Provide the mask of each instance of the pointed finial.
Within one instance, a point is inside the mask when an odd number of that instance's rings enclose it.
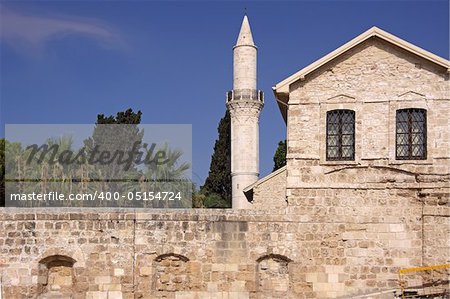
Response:
[[[244,45],[248,45],[255,46],[252,35],[251,31],[250,26],[247,15],[244,15],[239,35],[237,41],[236,46]]]

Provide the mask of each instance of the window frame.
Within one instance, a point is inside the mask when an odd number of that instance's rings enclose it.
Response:
[[[327,162],[351,161],[355,161],[356,151],[356,114],[355,110],[349,109],[334,109],[326,111],[326,115],[325,144],[325,158]],[[340,113],[338,117],[338,133],[331,136],[338,136],[338,141],[336,146],[329,145],[329,127],[331,124],[330,120],[332,113]],[[343,125],[342,118],[343,113],[347,113],[350,112],[352,117],[352,134],[343,134],[342,129]],[[342,157],[342,150],[344,146],[342,144],[342,139],[344,135],[351,135],[353,143],[349,146],[345,144],[345,147],[350,147],[353,154],[349,157]],[[338,157],[329,157],[329,147],[336,147],[338,151]]]
[[[396,110],[395,117],[395,159],[400,161],[411,160],[427,160],[428,153],[427,146],[428,141],[427,126],[427,109],[421,108],[402,108]],[[412,114],[415,112],[421,112],[423,117],[423,125],[421,134],[422,134],[423,140],[421,146],[423,147],[422,151],[422,155],[418,156],[413,156],[413,145],[421,145],[412,143],[412,135],[417,133],[413,133],[413,123],[420,123],[412,119]],[[407,118],[408,125],[406,133],[399,133],[399,114],[402,112],[407,112]],[[399,156],[398,153],[399,146],[404,146],[407,145],[408,147],[408,156]],[[399,134],[406,134],[408,140],[407,144],[403,144],[399,144]]]

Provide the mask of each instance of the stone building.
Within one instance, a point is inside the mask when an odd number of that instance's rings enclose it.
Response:
[[[306,278],[323,297],[349,294],[351,289],[367,286],[386,288],[395,286],[392,275],[398,268],[449,263],[449,191],[450,107],[449,62],[375,27],[373,27],[356,38],[274,86],[273,90],[281,112],[287,125],[287,165],[243,190],[258,209],[285,207],[287,215],[298,215],[297,222],[317,227],[309,241],[297,245],[315,251],[310,266],[325,266],[326,277],[307,271]],[[350,269],[358,270],[349,277],[357,278],[351,282],[341,277]],[[338,259],[333,267],[333,258]]]
[[[398,269],[449,263],[449,148],[450,144],[449,115],[450,109],[449,62],[377,28],[373,28],[275,86],[274,94],[287,125],[288,153],[285,167],[241,189],[245,195],[241,206],[249,209],[209,210],[200,209],[163,211],[147,210],[54,210],[2,209],[0,216],[0,266],[3,298],[217,298],[226,299],[263,298],[393,298],[392,292],[399,289]],[[239,175],[250,171],[254,181],[259,168],[254,162],[258,152],[249,152],[250,165],[240,161]],[[423,284],[427,277],[416,274],[410,278],[418,285]],[[243,132],[257,132],[257,118]],[[246,45],[245,55],[256,59],[256,52]],[[256,90],[256,81],[250,85],[233,88]],[[253,63],[247,63],[241,72],[252,71]],[[245,100],[257,101],[262,98],[257,95]],[[257,145],[257,136],[253,136],[252,144]]]

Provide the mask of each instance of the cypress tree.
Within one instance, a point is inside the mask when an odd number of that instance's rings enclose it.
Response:
[[[204,185],[201,188],[201,192],[205,194],[207,199],[211,196],[211,200],[206,200],[204,204],[208,207],[231,207],[231,192],[232,188],[231,181],[231,123],[229,111],[226,111],[225,116],[220,120],[218,128],[218,138],[215,143],[214,150],[211,160],[209,173]]]
[[[280,168],[286,165],[287,145],[286,140],[282,141],[281,140],[278,144],[278,147],[273,158],[274,164],[273,171],[275,171]]]

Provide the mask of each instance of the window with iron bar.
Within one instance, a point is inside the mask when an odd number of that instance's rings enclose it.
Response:
[[[351,110],[332,110],[327,112],[326,137],[326,161],[346,161],[355,159],[355,112]]]
[[[401,109],[396,111],[396,160],[423,160],[427,158],[427,138],[426,109],[410,108],[408,109]]]

